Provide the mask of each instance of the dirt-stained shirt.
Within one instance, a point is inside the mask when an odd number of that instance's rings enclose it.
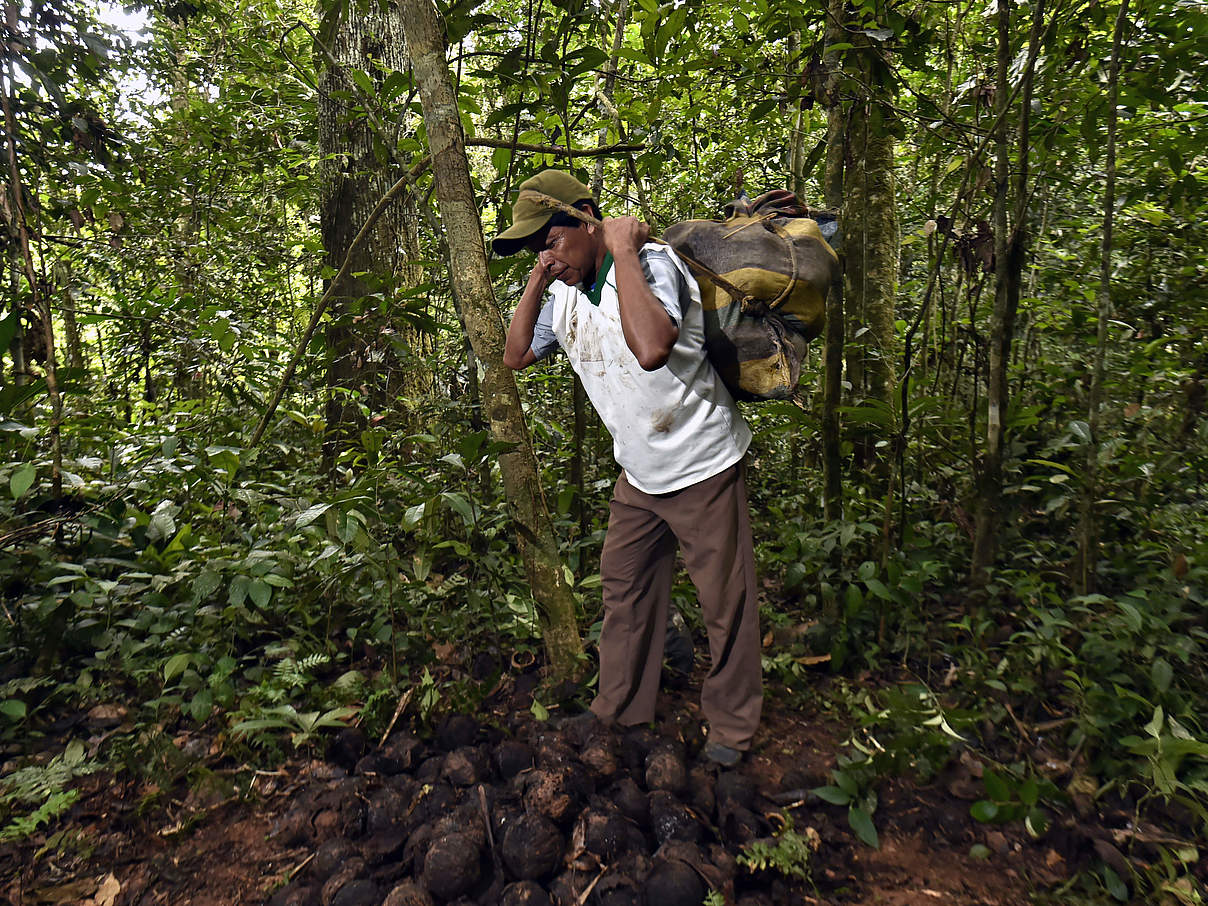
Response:
[[[697,284],[681,260],[666,246],[648,242],[639,253],[644,272],[652,290],[680,330],[666,365],[653,371],[643,370],[623,336],[614,269],[606,263],[590,295],[581,288],[554,282],[534,330],[533,353],[541,357],[560,347],[567,355],[599,415],[613,438],[615,458],[634,487],[651,494],[671,493],[714,476],[741,459],[750,443],[751,432],[705,353],[703,316]]]

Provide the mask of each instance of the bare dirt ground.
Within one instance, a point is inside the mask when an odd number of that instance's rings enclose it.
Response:
[[[177,904],[192,906],[273,903],[342,903],[330,888],[314,885],[291,899],[287,895],[314,872],[318,839],[288,832],[292,812],[323,790],[350,789],[355,777],[322,759],[293,759],[270,771],[253,771],[230,761],[215,740],[182,734],[175,744],[200,755],[205,771],[167,791],[141,781],[99,774],[84,778],[81,796],[64,819],[21,842],[0,846],[0,902],[21,906],[68,903],[110,906]],[[756,903],[1012,906],[1030,902],[1034,893],[1066,879],[1079,860],[1080,847],[1032,840],[1017,826],[980,825],[969,816],[969,801],[952,782],[919,786],[901,778],[881,784],[875,820],[881,843],[876,850],[859,841],[848,825],[846,808],[821,803],[806,791],[826,783],[847,730],[832,718],[791,711],[772,696],[754,748],[737,771],[749,778],[766,802],[774,800],[796,830],[818,835],[808,882],[738,868],[733,877],[734,902]],[[534,750],[563,742],[548,742],[549,724],[538,724],[527,711],[532,698],[511,679],[488,703],[491,707],[476,715],[482,726],[508,727],[490,737],[535,739]],[[698,781],[705,768],[693,759],[694,737],[699,731],[696,682],[664,696],[655,738],[679,746]],[[462,898],[456,903],[501,902],[499,887]],[[737,847],[712,826],[706,831],[709,845]],[[577,906],[600,902],[599,892],[577,889]],[[390,887],[377,886],[364,902],[380,904]],[[597,881],[610,870],[603,859],[593,863]],[[353,795],[369,797],[375,787],[361,785]]]

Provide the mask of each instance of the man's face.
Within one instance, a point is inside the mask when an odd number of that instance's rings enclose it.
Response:
[[[594,281],[598,262],[598,250],[593,231],[586,227],[556,226],[549,230],[543,247],[535,249],[542,264],[553,278],[571,286],[587,283]]]

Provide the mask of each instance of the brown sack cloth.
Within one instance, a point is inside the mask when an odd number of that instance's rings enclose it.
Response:
[[[671,225],[661,237],[693,263],[704,265],[704,269],[694,267],[701,291],[708,355],[736,399],[749,400],[788,399],[794,394],[807,341],[819,335],[825,319],[825,297],[838,266],[838,257],[824,239],[819,225],[791,192],[776,189],[751,201],[743,197],[727,206],[724,221],[691,220]]]

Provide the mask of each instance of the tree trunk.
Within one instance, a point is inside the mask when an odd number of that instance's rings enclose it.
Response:
[[[850,108],[847,126],[847,150],[841,222],[844,230],[845,307],[848,347],[848,377],[856,396],[883,404],[891,412],[897,350],[895,305],[898,276],[899,240],[896,210],[892,124],[895,112],[877,96],[856,97]],[[856,46],[846,53],[860,83],[874,88],[882,82],[883,63],[871,39],[857,32],[849,37]],[[874,445],[880,433],[864,430],[857,445],[859,459],[867,466],[875,462]]]
[[[840,263],[827,296],[823,380],[823,405],[821,423],[824,482],[824,517],[827,521],[842,518],[842,471],[839,408],[842,396],[843,362],[845,327],[843,262],[845,257],[844,244],[840,241],[838,251]],[[837,79],[832,75],[827,86],[828,126],[824,183],[824,204],[837,212],[842,208],[845,157],[846,117],[841,100],[837,95]],[[837,23],[841,21],[845,0],[831,0],[827,44],[842,42],[842,32]],[[843,223],[840,219],[840,240],[843,234]]]
[[[995,296],[988,336],[987,414],[986,439],[978,481],[970,585],[977,590],[986,584],[997,553],[998,533],[1001,523],[1005,441],[1004,419],[1009,405],[1008,372],[1020,294],[1026,238],[1029,131],[1033,66],[1029,63],[1022,76],[1016,179],[1012,187],[1008,119],[1011,100],[1009,76],[1012,54],[1010,43],[1010,6],[1007,0],[999,0],[996,93],[994,237],[995,255]],[[1034,53],[1040,38],[1045,2],[1034,5],[1030,50]],[[1007,209],[1013,205],[1010,218]]]
[[[1111,263],[1115,207],[1116,159],[1120,59],[1123,36],[1127,24],[1129,0],[1121,0],[1115,24],[1108,85],[1108,107],[1105,181],[1099,283],[1097,297],[1097,338],[1088,407],[1088,423],[1090,440],[1087,446],[1084,478],[1080,506],[1079,546],[1077,588],[1081,595],[1095,591],[1095,569],[1098,558],[1098,538],[1095,502],[1099,495],[1099,427],[1108,325],[1113,309],[1111,294]]]
[[[500,455],[500,469],[523,560],[542,620],[549,663],[555,676],[565,679],[575,672],[582,653],[572,593],[565,580],[549,516],[539,483],[534,455],[513,373],[503,365],[504,328],[489,275],[483,237],[466,155],[459,112],[446,59],[446,44],[432,0],[401,0],[404,31],[424,114],[441,217],[448,242],[451,276],[471,343],[485,370],[482,385],[483,402],[494,439],[512,446],[510,451]]]
[[[45,358],[44,365],[47,394],[52,410],[50,423],[46,429],[51,445],[52,470],[51,475],[52,494],[56,498],[62,498],[62,469],[61,426],[63,418],[62,400],[58,386],[54,326],[50,303],[35,266],[30,244],[31,234],[25,202],[26,194],[21,178],[18,157],[19,128],[14,109],[13,101],[16,85],[11,58],[5,72],[6,79],[0,89],[7,140],[6,146],[11,198],[7,200],[3,207],[11,213],[10,233],[16,233],[25,277],[28,283],[33,312],[41,327]]]
[[[328,433],[324,445],[324,467],[331,469],[341,453],[359,448],[368,420],[364,413],[393,409],[399,396],[415,395],[427,387],[417,356],[404,363],[397,358],[396,343],[419,350],[420,338],[416,331],[403,329],[389,313],[396,289],[417,283],[420,276],[408,262],[419,257],[414,208],[396,204],[382,216],[361,248],[354,253],[350,277],[345,280],[331,306],[332,320],[326,335],[328,354],[326,423]],[[390,3],[348,4],[320,64],[319,142],[324,161],[320,223],[326,264],[334,270],[342,265],[357,231],[397,178],[380,154],[380,148],[393,141],[389,135],[376,134],[377,118],[365,115],[349,97],[357,97],[361,104],[376,104],[376,99],[358,95],[348,73],[351,69],[368,73],[377,89],[391,72],[406,69],[400,7]]]

